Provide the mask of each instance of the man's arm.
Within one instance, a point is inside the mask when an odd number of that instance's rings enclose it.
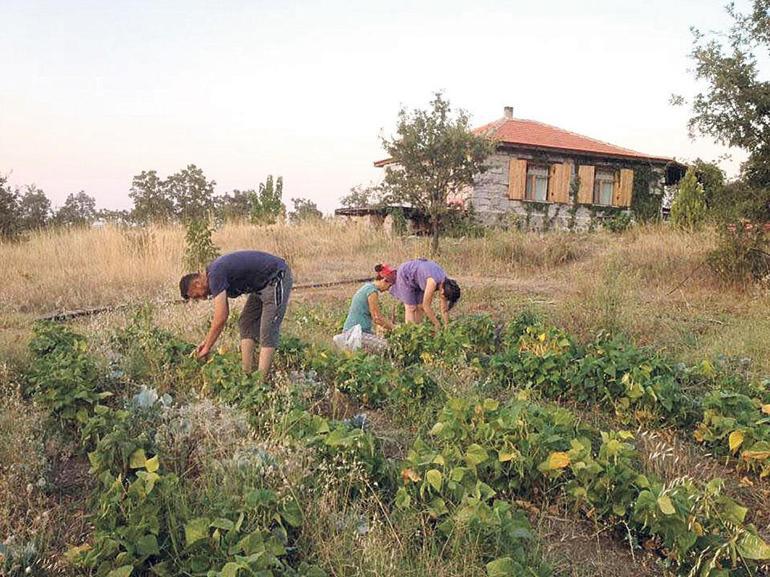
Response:
[[[437,287],[436,281],[432,277],[427,279],[422,306],[423,312],[437,330],[441,329],[441,325],[431,305],[432,299]]]
[[[443,289],[440,293],[440,299],[441,315],[445,327],[449,324],[449,302],[444,294]]]
[[[196,348],[196,356],[200,359],[206,358],[219,337],[225,326],[229,313],[229,306],[226,291],[221,291],[214,299],[214,312],[210,328],[203,342]]]
[[[380,311],[378,302],[379,300],[379,296],[377,292],[372,292],[367,299],[370,313],[375,324],[383,327],[387,330],[391,330],[394,328],[394,324],[385,317]]]

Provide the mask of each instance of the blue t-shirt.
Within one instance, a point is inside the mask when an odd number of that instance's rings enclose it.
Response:
[[[368,296],[379,291],[371,281],[363,285],[355,294],[352,299],[348,315],[343,328],[346,331],[351,329],[357,324],[361,325],[363,333],[373,333],[373,321],[370,310],[368,300]]]
[[[238,251],[221,256],[214,260],[207,268],[207,275],[210,294],[213,297],[225,290],[229,298],[234,298],[246,293],[253,293],[262,290],[279,272],[288,268],[287,264],[283,259],[265,252],[255,251]]]

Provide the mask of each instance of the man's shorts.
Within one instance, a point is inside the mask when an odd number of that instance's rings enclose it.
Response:
[[[288,268],[282,271],[258,292],[249,294],[239,320],[240,334],[241,339],[254,339],[260,347],[273,348],[278,347],[280,327],[286,311],[293,283],[290,270]]]

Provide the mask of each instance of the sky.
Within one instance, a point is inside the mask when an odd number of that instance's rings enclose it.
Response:
[[[441,90],[455,108],[467,110],[475,127],[502,117],[504,106],[512,106],[516,117],[537,120],[641,152],[686,160],[700,157],[711,161],[731,153],[721,166],[734,175],[743,156],[704,139],[690,140],[687,129],[689,108],[670,106],[671,93],[692,96],[698,88],[691,71],[692,26],[705,30],[724,29],[728,22],[723,0],[472,0],[308,1],[290,0],[150,1],[0,0],[0,170],[14,185],[37,184],[58,207],[68,194],[82,190],[95,197],[99,208],[131,208],[128,193],[133,175],[152,168],[165,177],[193,163],[217,182],[216,192],[254,188],[269,174],[284,177],[284,198],[309,197],[327,214],[353,186],[377,181],[382,173],[371,164],[384,156],[380,137],[392,135],[400,108],[427,108],[434,92]]]

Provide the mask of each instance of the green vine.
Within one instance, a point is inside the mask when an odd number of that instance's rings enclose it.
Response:
[[[644,222],[654,221],[660,219],[660,212],[663,195],[654,193],[651,189],[651,185],[659,176],[650,165],[645,166],[639,166],[634,168],[633,192],[631,205],[631,209],[637,221]]]

